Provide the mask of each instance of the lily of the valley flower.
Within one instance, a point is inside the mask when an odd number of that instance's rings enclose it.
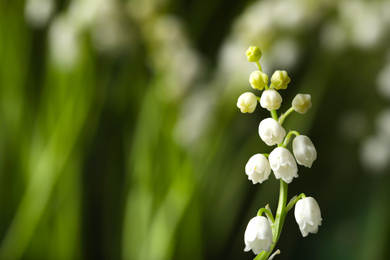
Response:
[[[261,154],[255,154],[250,158],[245,167],[245,171],[248,176],[248,180],[252,180],[253,184],[260,183],[261,183],[266,180],[267,180],[271,172],[271,170],[268,159],[263,155]]]
[[[262,53],[259,47],[255,46],[252,46],[248,48],[246,52],[246,55],[249,62],[256,62],[261,58],[262,54]]]
[[[302,165],[306,167],[311,168],[312,164],[317,157],[317,152],[310,138],[304,135],[300,135],[296,137],[295,137],[293,141],[293,152],[298,164]]]
[[[260,71],[255,71],[251,73],[249,80],[250,83],[252,88],[262,90],[268,83],[268,75]]]
[[[253,113],[257,105],[257,98],[253,93],[249,92],[246,92],[239,96],[237,103],[237,107],[241,110],[242,113]]]
[[[312,106],[311,99],[311,95],[307,94],[297,94],[293,100],[292,102],[292,106],[295,111],[301,114],[305,114],[311,107]]]
[[[315,199],[311,197],[307,197],[298,201],[295,206],[295,213],[294,211],[296,221],[298,224],[303,237],[306,237],[310,233],[318,233],[318,227],[321,225],[322,221],[320,209]]]
[[[269,252],[272,244],[272,232],[270,224],[267,218],[262,216],[256,216],[250,220],[247,226],[244,237],[245,247],[244,251],[246,252],[252,250],[254,254],[258,254],[263,251]]]
[[[269,146],[270,146],[281,143],[286,134],[286,132],[282,126],[275,120],[272,118],[266,118],[260,122],[258,131],[259,133],[260,138]]]
[[[270,153],[269,158],[270,166],[271,168],[274,172],[276,178],[278,179],[282,178],[286,183],[291,183],[291,182],[295,176],[296,179],[298,176],[297,171],[297,165],[295,160],[293,156],[288,149],[287,149],[283,147],[277,147]]]
[[[272,89],[268,89],[268,90],[263,91],[262,95],[260,99],[260,105],[270,111],[272,110],[276,110],[280,108],[282,102],[282,98],[281,96],[276,90]]]
[[[291,81],[286,71],[282,70],[276,70],[272,76],[271,79],[271,87],[272,87],[278,90],[281,89],[286,89],[289,82]]]

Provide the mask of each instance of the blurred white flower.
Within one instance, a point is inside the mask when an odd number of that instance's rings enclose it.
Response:
[[[382,110],[376,119],[376,124],[378,131],[379,135],[380,135],[389,140],[390,140],[390,107],[388,107],[383,110],[383,112]]]
[[[389,100],[390,100],[390,62],[382,68],[378,74],[377,79],[377,89],[380,94]]]
[[[67,70],[73,68],[79,60],[80,52],[80,44],[79,33],[73,22],[65,15],[56,16],[56,17],[50,26],[48,37],[50,51],[51,57],[54,63],[60,67]]]
[[[346,0],[348,1],[340,1],[338,8],[338,13],[340,17],[340,22],[346,26],[346,32],[350,32],[351,43],[356,46],[360,48],[370,48],[374,47],[379,43],[382,38],[384,34],[384,19],[381,14],[380,9],[380,5],[374,2],[362,1]]]
[[[269,158],[270,166],[271,168],[274,172],[276,178],[278,179],[282,178],[286,183],[291,183],[291,182],[295,176],[296,179],[298,176],[297,171],[298,171],[296,162],[293,156],[288,149],[287,149],[283,147],[277,147],[270,153]]]
[[[260,99],[260,104],[261,106],[269,111],[274,110],[278,110],[280,107],[282,102],[282,98],[281,96],[276,90],[272,89],[270,89],[263,91],[263,92]]]
[[[272,232],[270,224],[267,218],[262,216],[256,216],[250,220],[247,226],[244,237],[245,247],[244,251],[246,252],[252,250],[254,254],[258,254],[264,251],[269,252],[272,244]]]
[[[318,232],[318,228],[322,223],[321,213],[318,204],[314,198],[310,197],[307,197],[300,200],[296,203],[294,213],[297,224],[298,224],[303,237],[306,237],[309,233],[313,233],[313,234]]]
[[[237,103],[237,107],[241,110],[242,113],[253,113],[257,105],[257,98],[253,93],[249,92],[246,92],[239,96]]]
[[[292,106],[296,112],[301,113],[299,114],[304,114],[310,109],[312,105],[311,100],[311,95],[309,94],[297,94],[294,98],[292,102]]]
[[[55,8],[55,2],[52,0],[27,0],[25,4],[25,8],[24,10],[26,22],[33,27],[40,28],[46,25],[53,13]]]
[[[304,135],[299,135],[294,138],[293,143],[293,153],[298,163],[298,164],[311,168],[312,164],[317,157],[317,152],[310,138]]]
[[[300,54],[300,46],[298,42],[294,38],[290,37],[282,37],[270,46],[269,55],[269,59],[272,67],[280,68],[291,69],[297,61]]]
[[[276,144],[280,144],[283,140],[286,134],[286,132],[282,126],[275,120],[272,118],[266,118],[260,122],[258,131],[259,133],[260,138],[269,146],[275,145]]]
[[[339,21],[331,20],[327,20],[322,28],[321,35],[320,35],[322,47],[329,50],[334,51],[339,51],[343,49],[344,49],[347,44],[347,37],[345,28],[341,25]]]
[[[371,136],[364,140],[361,145],[360,150],[360,159],[364,167],[368,170],[374,172],[379,172],[385,170],[389,166],[390,154],[390,143],[388,138],[381,136]]]
[[[248,180],[252,180],[253,184],[260,183],[260,185],[263,181],[267,180],[271,172],[271,170],[268,159],[263,155],[261,154],[254,154],[248,161],[245,167],[245,171],[248,176]]]

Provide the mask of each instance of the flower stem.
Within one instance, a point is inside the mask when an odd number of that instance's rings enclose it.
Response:
[[[256,64],[260,72],[261,71],[262,73],[262,68],[259,62],[260,61],[256,61]]]
[[[276,110],[271,110],[270,112],[273,119],[277,121],[278,121],[278,118]]]
[[[294,108],[293,107],[289,108],[284,114],[282,114],[278,121],[280,125],[282,125],[287,116],[293,112],[294,112]]]
[[[270,252],[263,251],[254,258],[254,260],[267,260],[269,256],[272,252],[277,243],[281,233],[285,218],[287,213],[287,209],[286,206],[287,202],[288,184],[281,179],[280,180],[280,184],[279,199],[278,206],[274,223],[271,227],[272,228],[273,238],[273,244],[271,245]]]

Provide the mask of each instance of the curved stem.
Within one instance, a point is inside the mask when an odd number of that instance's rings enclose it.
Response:
[[[284,222],[287,212],[286,203],[287,205],[287,200],[288,184],[281,179],[280,178],[280,182],[279,201],[274,224],[271,226],[273,235],[273,243],[270,249],[270,252],[263,251],[258,255],[253,259],[255,260],[267,260],[277,243],[281,233]]]
[[[257,216],[261,216],[264,212],[272,222],[273,223],[275,222],[274,218],[271,212],[271,211],[266,208],[262,208],[258,211]]]
[[[302,193],[298,196],[296,196],[292,199],[291,199],[286,208],[286,210],[287,212],[291,210],[294,205],[301,199],[306,198],[306,195],[303,193]]]
[[[279,147],[286,147],[290,141],[291,137],[293,134],[297,136],[301,135],[296,131],[289,131],[289,132],[286,136],[283,143],[280,144]]]
[[[289,108],[284,114],[282,114],[278,121],[280,125],[282,125],[284,121],[287,117],[288,115],[295,111],[293,107]]]

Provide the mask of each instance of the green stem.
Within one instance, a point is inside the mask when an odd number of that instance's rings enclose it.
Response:
[[[256,61],[256,64],[260,72],[261,71],[262,73],[262,68],[259,62],[260,61]]]
[[[287,147],[287,146],[290,141],[291,137],[293,134],[297,136],[301,135],[296,131],[290,131],[286,136],[283,143],[280,144],[279,147]]]
[[[258,211],[257,216],[261,216],[264,212],[272,222],[273,223],[275,222],[274,218],[271,212],[271,211],[266,208],[262,208]]]
[[[273,119],[277,121],[278,121],[278,118],[276,110],[271,110],[270,112]]]
[[[280,184],[279,201],[274,224],[271,226],[273,235],[273,244],[271,245],[270,252],[263,251],[258,255],[253,259],[255,260],[267,260],[277,243],[281,233],[284,222],[287,212],[286,203],[287,205],[287,200],[288,184],[281,179],[280,180]]]
[[[293,112],[294,112],[294,108],[293,107],[289,108],[284,114],[282,114],[278,121],[280,125],[282,125],[287,116]]]
[[[286,210],[287,212],[291,210],[294,205],[301,199],[306,198],[306,195],[303,193],[302,193],[298,196],[294,196],[296,197],[292,199],[288,204],[286,208]]]

